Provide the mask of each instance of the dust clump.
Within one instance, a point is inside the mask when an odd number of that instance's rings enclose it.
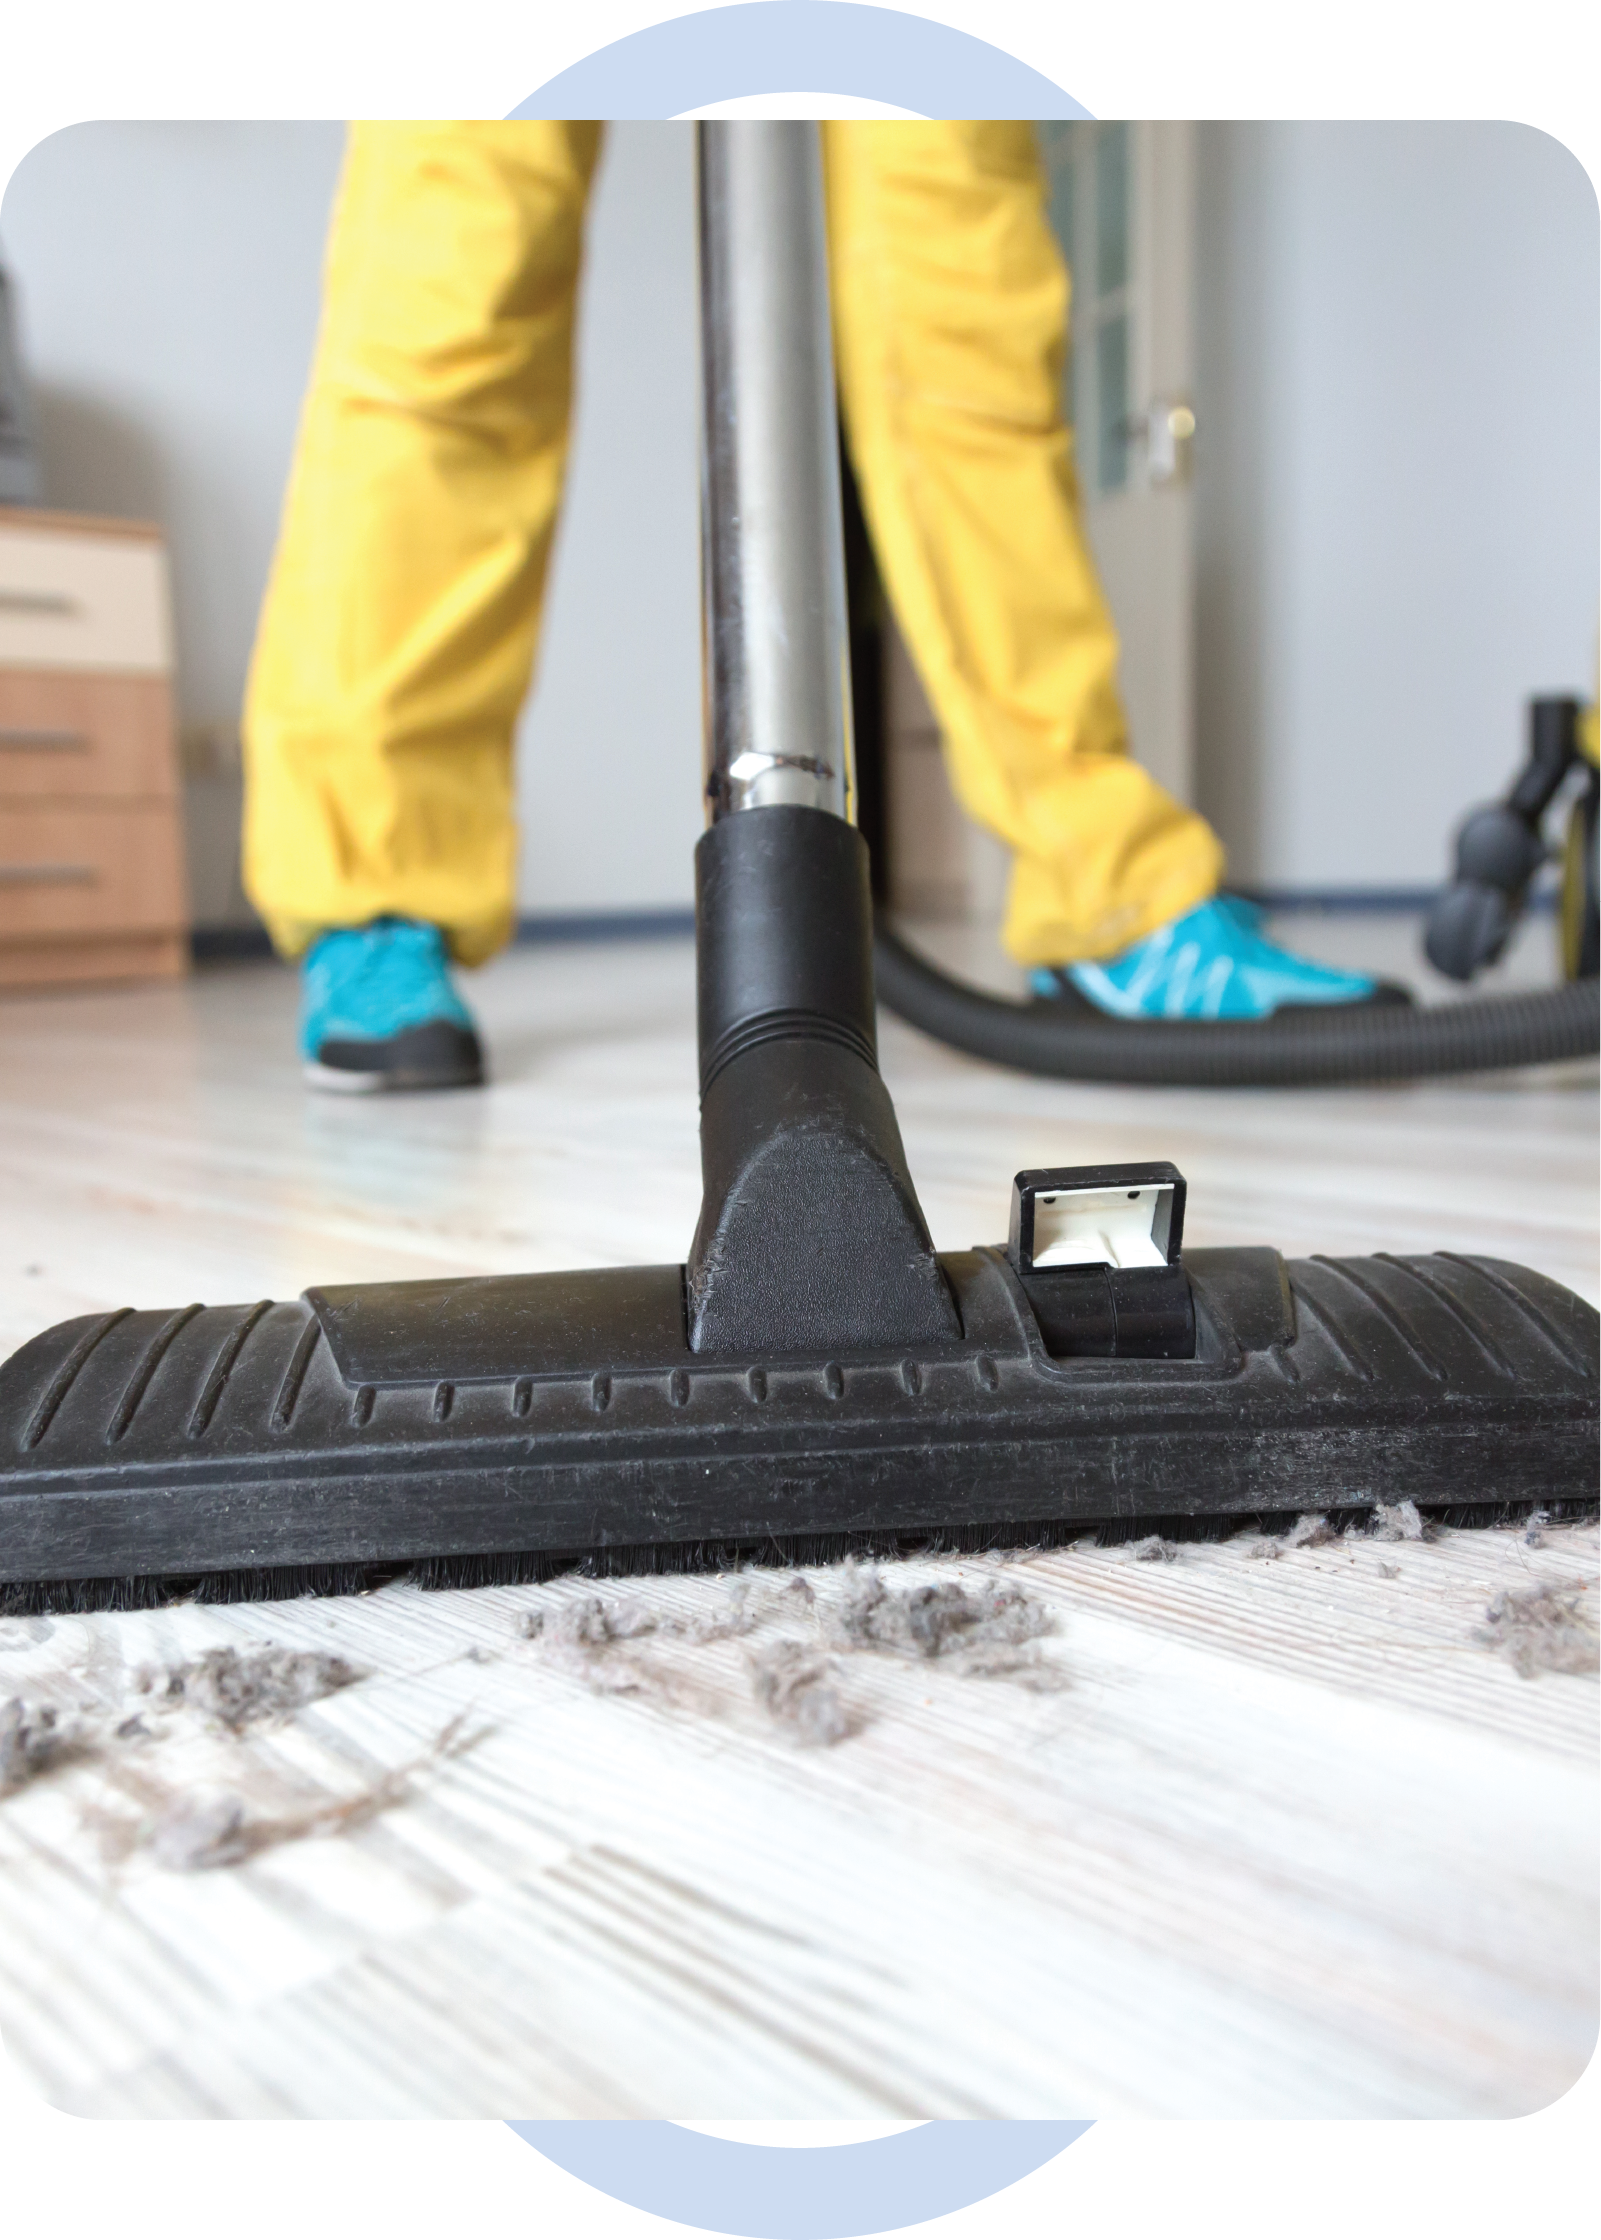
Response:
[[[142,1702],[131,1710],[126,1697],[108,1707],[65,1715],[57,1706],[26,1703],[20,1696],[0,1707],[0,1798],[71,1762],[119,1762],[126,1751],[161,1741],[188,1713],[216,1723],[236,1739],[257,1722],[286,1716],[367,1676],[342,1657],[316,1652],[292,1652],[271,1647],[245,1655],[232,1648],[215,1648],[184,1664],[143,1668],[133,1676],[132,1691]]]
[[[536,1642],[553,1666],[579,1679],[596,1694],[636,1697],[677,1708],[711,1712],[719,1708],[717,1691],[697,1672],[660,1655],[643,1653],[638,1645],[651,1636],[672,1639],[674,1621],[661,1619],[636,1602],[608,1601],[594,1594],[549,1610],[529,1613],[521,1623],[522,1636]],[[701,1638],[721,1638],[709,1628]]]
[[[141,1850],[168,1871],[189,1873],[237,1866],[273,1848],[306,1839],[350,1834],[409,1799],[416,1776],[445,1758],[459,1755],[483,1737],[465,1734],[465,1715],[459,1715],[442,1730],[429,1749],[405,1765],[386,1771],[350,1795],[319,1794],[289,1803],[279,1812],[253,1812],[245,1797],[228,1790],[158,1796],[154,1808],[136,1820],[124,1815],[99,1818],[101,1849],[108,1862],[120,1864]]]
[[[1333,1544],[1339,1536],[1324,1513],[1303,1513],[1283,1537],[1282,1546],[1285,1551],[1320,1547]]]
[[[1378,1572],[1381,1577],[1388,1579],[1394,1579],[1401,1576],[1401,1566],[1393,1562],[1381,1560],[1377,1566]]]
[[[955,1581],[897,1591],[888,1588],[875,1566],[859,1570],[847,1564],[844,1590],[831,1616],[833,1629],[846,1645],[933,1660],[958,1650],[1019,1646],[1055,1629],[1055,1617],[1043,1604],[1017,1587],[986,1587],[975,1591]]]
[[[653,1613],[638,1604],[590,1596],[552,1611],[533,1611],[523,1618],[520,1629],[525,1639],[536,1639],[557,1650],[603,1652],[619,1644],[654,1636],[660,1641],[701,1645],[746,1637],[770,1618],[777,1603],[810,1610],[815,1598],[808,1583],[798,1577],[758,1607],[749,1581],[741,1577],[729,1583],[719,1608],[680,1615]]]
[[[366,1677],[365,1673],[342,1657],[321,1652],[296,1652],[271,1647],[248,1654],[227,1647],[210,1649],[191,1662],[162,1670],[147,1668],[135,1681],[139,1691],[170,1704],[180,1702],[236,1732],[260,1720],[287,1716]]]
[[[0,1705],[0,1799],[59,1767],[85,1762],[104,1778],[80,1804],[82,1827],[96,1838],[103,1862],[113,1869],[139,1857],[180,1873],[230,1867],[283,1844],[351,1832],[409,1799],[416,1778],[434,1763],[474,1746],[482,1735],[464,1735],[465,1715],[454,1718],[419,1756],[395,1769],[382,1769],[353,1792],[277,1776],[254,1749],[253,1732],[368,1677],[345,1657],[322,1652],[296,1652],[270,1646],[253,1650],[214,1648],[188,1660],[121,1671],[98,1707],[73,1709],[14,1700]],[[214,1787],[183,1779],[165,1750],[186,1740],[191,1744],[209,1730],[211,1755],[222,1757],[222,1780]]]
[[[848,1711],[835,1684],[836,1661],[804,1642],[787,1637],[749,1655],[753,1691],[758,1702],[774,1720],[792,1730],[798,1740],[809,1745],[833,1746],[857,1732],[862,1722]]]
[[[1389,1542],[1405,1541],[1420,1542],[1427,1536],[1426,1529],[1414,1502],[1408,1499],[1392,1505],[1376,1505],[1367,1529],[1370,1537]]]
[[[1497,1595],[1485,1610],[1485,1623],[1475,1630],[1474,1639],[1505,1657],[1523,1679],[1532,1679],[1544,1671],[1589,1675],[1597,1671],[1601,1638],[1596,1625],[1584,1608],[1585,1588],[1563,1587],[1547,1582],[1525,1591],[1506,1590]]]
[[[218,1794],[177,1798],[153,1825],[148,1846],[158,1865],[178,1872],[242,1863],[252,1848],[245,1834],[246,1806],[236,1795]]]
[[[1285,1532],[1277,1534],[1264,1533],[1246,1550],[1248,1558],[1258,1560],[1278,1560],[1288,1553],[1304,1547],[1319,1547],[1333,1544],[1339,1536],[1323,1513],[1303,1513]]]
[[[839,1647],[931,1661],[952,1658],[956,1672],[967,1678],[1012,1680],[1037,1692],[1054,1692],[1068,1684],[1059,1668],[1043,1661],[1034,1645],[1041,1636],[1056,1631],[1056,1617],[1046,1605],[1016,1586],[985,1586],[976,1590],[953,1581],[896,1591],[888,1587],[876,1567],[859,1568],[847,1562],[842,1595],[823,1616],[824,1627]]]
[[[1412,1500],[1405,1499],[1393,1504],[1376,1504],[1364,1522],[1348,1524],[1343,1535],[1348,1544],[1364,1538],[1393,1543],[1430,1541],[1437,1536],[1436,1529],[1424,1520]],[[1320,1548],[1336,1545],[1342,1538],[1341,1528],[1324,1512],[1305,1512],[1281,1535],[1263,1535],[1245,1550],[1249,1559],[1272,1560],[1304,1548]]]
[[[1157,1535],[1152,1535],[1130,1544],[1130,1553],[1135,1561],[1150,1563],[1171,1563],[1177,1560],[1179,1551],[1176,1544]]]
[[[632,1640],[655,1631],[657,1620],[636,1604],[608,1603],[597,1595],[565,1604],[553,1612],[535,1611],[524,1617],[521,1630],[526,1638],[541,1639],[549,1647],[580,1652],[604,1650],[618,1643]]]
[[[1057,1623],[1046,1605],[1013,1585],[970,1587],[950,1580],[892,1589],[876,1569],[847,1560],[837,1575],[837,1590],[794,1575],[778,1588],[741,1576],[727,1583],[716,1601],[684,1615],[652,1611],[641,1602],[589,1595],[529,1612],[519,1629],[554,1667],[580,1680],[594,1692],[734,1720],[757,1709],[800,1744],[832,1746],[860,1732],[868,1718],[849,1702],[848,1667],[852,1654],[879,1653],[914,1661],[943,1660],[963,1678],[1007,1680],[1038,1693],[1068,1685],[1058,1667],[1040,1658],[1033,1642]],[[738,1642],[745,1652],[738,1661],[719,1655],[720,1645]]]
[[[777,1616],[793,1612],[808,1613],[817,1600],[806,1580],[796,1577],[760,1603],[750,1591],[750,1579],[733,1579],[721,1611],[694,1611],[685,1617],[671,1617],[660,1629],[673,1642],[739,1642]]]
[[[1523,1535],[1524,1544],[1532,1548],[1538,1548],[1546,1545],[1546,1529],[1551,1521],[1549,1513],[1542,1509],[1537,1509],[1528,1517]]]
[[[79,1720],[64,1719],[54,1706],[28,1703],[18,1696],[0,1706],[0,1796],[11,1794],[56,1767],[88,1755],[93,1747],[91,1734]]]

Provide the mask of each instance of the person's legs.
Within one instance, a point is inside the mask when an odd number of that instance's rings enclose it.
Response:
[[[321,332],[246,697],[246,887],[284,953],[301,954],[330,931],[404,920],[440,930],[435,961],[479,962],[507,941],[514,922],[516,846],[511,759],[513,729],[529,680],[566,453],[574,314],[584,206],[601,132],[593,123],[464,123],[354,125],[329,242]],[[394,943],[371,988],[395,988]]]
[[[838,365],[848,438],[885,584],[944,734],[954,787],[964,807],[1016,851],[1005,944],[1027,964],[1112,953],[1213,892],[1222,852],[1205,823],[1170,798],[1127,754],[1126,722],[1115,682],[1118,643],[1079,525],[1072,442],[1059,401],[1069,279],[1044,213],[1043,179],[1032,126],[1025,123],[834,123],[824,127]]]
[[[1187,1013],[1216,996],[1228,1010],[1262,1011],[1286,1001],[1363,1000],[1372,983],[1291,960],[1275,982],[1245,915],[1215,900],[1224,852],[1205,821],[1170,797],[1131,757],[1116,681],[1117,640],[1081,527],[1072,438],[1060,405],[1070,279],[1046,218],[1045,179],[1032,124],[1001,122],[835,122],[823,126],[837,361],[847,436],[885,586],[942,729],[954,789],[963,807],[1015,850],[1003,942],[1050,993],[1082,964],[1102,963],[1079,993],[1102,1009],[1157,1006]],[[1198,939],[1208,977],[1196,980],[1191,955]]]

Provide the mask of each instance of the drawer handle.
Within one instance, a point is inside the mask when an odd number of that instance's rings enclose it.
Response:
[[[91,745],[90,735],[80,731],[19,727],[0,727],[0,752],[87,752]]]
[[[16,887],[36,885],[96,884],[100,875],[96,866],[83,864],[41,862],[22,864],[0,863],[0,887]]]
[[[63,594],[9,589],[0,585],[0,611],[20,613],[69,616],[80,611],[79,602]]]

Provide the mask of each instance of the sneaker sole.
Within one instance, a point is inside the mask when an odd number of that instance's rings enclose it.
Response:
[[[353,1095],[482,1087],[485,1078],[482,1072],[420,1073],[359,1072],[349,1069],[326,1066],[313,1061],[303,1065],[303,1078],[307,1085],[321,1091]]]
[[[306,1063],[303,1074],[309,1086],[342,1094],[367,1094],[469,1088],[482,1085],[484,1078],[482,1053],[476,1034],[449,1021],[432,1021],[380,1043],[331,1039],[323,1043],[317,1056]]]
[[[1183,1025],[1188,1026],[1266,1026],[1276,1019],[1306,1017],[1314,1013],[1352,1012],[1401,1006],[1416,1007],[1412,992],[1399,983],[1379,980],[1368,995],[1336,1002],[1279,1004],[1272,1012],[1250,1017],[1233,1016],[1220,1019],[1185,1017],[1171,1020],[1159,1014],[1134,1018],[1104,1011],[1071,981],[1063,979],[1060,991],[1047,995],[1031,988],[1028,1000],[1031,1007],[1060,1014],[1068,1014],[1100,1025],[1123,1026]]]

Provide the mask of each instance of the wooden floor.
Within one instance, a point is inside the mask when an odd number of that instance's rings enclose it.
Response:
[[[601,1587],[588,1583],[0,1623],[0,1878],[0,2031],[20,2068],[60,2107],[95,2115],[867,2117],[1101,2114],[1493,2115],[1531,2111],[1559,2094],[1587,2062],[1597,2028],[1596,1530],[1588,1526],[1304,1541],[1274,1554],[1254,1535],[1175,1551],[1079,1546],[1047,1555]],[[294,984],[274,966],[216,968],[176,988],[0,999],[0,1354],[48,1322],[94,1309],[292,1295],[311,1282],[681,1258],[698,1206],[691,951],[675,944],[521,950],[473,983],[496,1070],[487,1094],[369,1102],[306,1095],[290,1058]],[[1596,1068],[1327,1094],[1136,1092],[1046,1083],[980,1068],[886,1021],[883,1060],[937,1243],[996,1240],[1020,1166],[1171,1156],[1188,1176],[1191,1242],[1272,1241],[1289,1251],[1453,1248],[1515,1257],[1597,1297]],[[935,1581],[961,1592],[947,1654],[916,1655],[899,1599]],[[228,1701],[226,1681],[273,1648],[286,1708]],[[1381,961],[1394,927],[1332,924],[1307,945]]]

